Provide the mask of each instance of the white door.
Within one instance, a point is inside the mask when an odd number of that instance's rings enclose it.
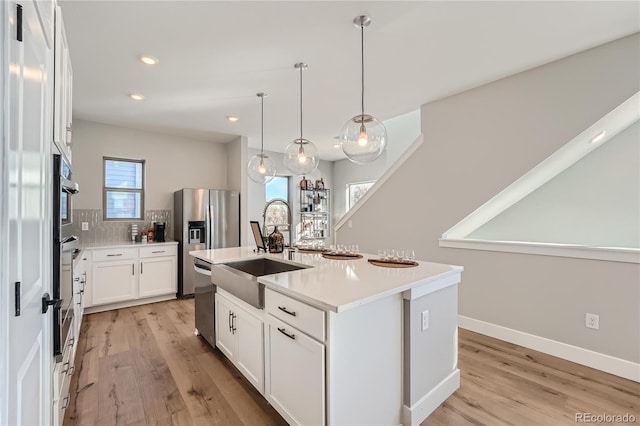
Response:
[[[4,358],[0,370],[1,394],[0,423],[15,425],[34,425],[49,424],[51,417],[52,312],[43,315],[41,311],[43,293],[51,293],[51,247],[52,243],[51,212],[51,181],[49,177],[52,159],[50,150],[51,126],[51,43],[52,29],[46,24],[52,21],[50,2],[20,1],[2,2],[2,28],[9,28],[3,35],[2,54],[10,63],[3,67],[3,79],[8,78],[8,92],[2,97],[9,100],[9,107],[4,116],[8,140],[3,140],[1,161],[2,169],[7,171],[0,187],[3,207],[0,213],[2,232],[2,263],[0,267],[3,272],[1,322],[7,346],[3,346]],[[22,32],[17,28],[22,20]],[[19,303],[20,313],[15,309]]]
[[[104,304],[133,300],[137,298],[136,289],[135,260],[120,260],[122,261],[100,262],[94,262],[92,266],[92,303],[94,306]]]
[[[236,329],[236,314],[234,313],[235,305],[222,296],[218,293],[215,294],[215,312],[216,320],[215,324],[216,330],[216,347],[226,355],[230,360],[234,361],[236,356],[237,346]]]
[[[140,259],[139,294],[140,298],[176,293],[177,289],[176,282],[176,257],[170,257],[150,258]]]
[[[237,316],[236,320],[237,326],[237,358],[236,362],[238,368],[253,385],[262,393],[264,392],[264,363],[263,340],[263,322],[241,309],[236,309]]]

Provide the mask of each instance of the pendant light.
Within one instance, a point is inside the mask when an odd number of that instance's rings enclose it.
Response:
[[[341,147],[344,153],[350,161],[360,164],[368,163],[374,161],[384,152],[387,142],[387,133],[383,123],[373,116],[364,113],[364,28],[370,25],[371,19],[365,15],[355,17],[353,21],[355,27],[361,29],[361,113],[350,119],[344,126],[340,135]]]
[[[300,71],[300,137],[294,140],[285,148],[284,155],[284,164],[291,172],[297,175],[304,175],[312,173],[318,167],[319,159],[317,155],[317,147],[310,141],[303,138],[303,105],[302,101],[303,97],[303,83],[302,72],[308,68],[308,65],[304,63],[295,63],[294,68]]]
[[[271,181],[274,177],[276,173],[276,167],[274,161],[266,155],[265,155],[263,150],[264,142],[264,98],[268,96],[267,93],[257,93],[257,95],[261,100],[261,146],[260,153],[253,156],[247,164],[247,172],[250,179],[255,182],[263,184]]]

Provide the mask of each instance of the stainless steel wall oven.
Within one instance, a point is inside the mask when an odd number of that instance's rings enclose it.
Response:
[[[54,153],[53,158],[53,258],[53,299],[51,304],[53,308],[53,339],[54,353],[57,361],[61,360],[65,343],[73,322],[73,260],[77,251],[76,247],[78,238],[72,234],[72,196],[79,192],[79,187],[72,179],[71,169],[63,156]]]

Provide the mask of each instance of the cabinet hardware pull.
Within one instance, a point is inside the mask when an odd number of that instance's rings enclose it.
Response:
[[[278,331],[280,332],[289,338],[293,340],[295,340],[295,334],[290,334],[286,332],[284,328],[277,327]]]
[[[62,374],[66,374],[69,370],[69,362],[65,362],[63,365],[63,370],[61,372]],[[64,367],[65,365],[66,367],[66,368]]]
[[[152,253],[163,253],[166,251],[164,250],[159,250],[155,251],[152,251]]]
[[[64,406],[59,409],[63,410],[66,410],[68,407],[70,400],[70,396],[68,395],[69,396],[65,397],[63,401],[65,401]]]
[[[236,315],[235,313],[232,313],[232,332],[234,335],[237,329],[235,324],[235,320],[237,316]]]
[[[141,262],[140,265],[140,274],[143,274],[143,262]]]
[[[136,274],[135,273],[135,263],[132,263],[132,275]]]
[[[73,375],[75,371],[75,366],[71,366],[71,367],[67,373],[69,375]]]
[[[73,346],[75,342],[75,338],[73,337],[71,338],[70,339],[68,345],[69,346]]]
[[[74,277],[74,282],[79,282],[80,278],[78,277]]]
[[[286,307],[280,306],[278,306],[278,309],[292,316],[297,316],[297,313],[293,311],[289,311]]]
[[[229,311],[228,317],[229,331],[232,332],[232,315],[233,315],[231,311]]]
[[[117,253],[119,254],[107,254],[108,257],[118,256],[122,256],[122,253]]]

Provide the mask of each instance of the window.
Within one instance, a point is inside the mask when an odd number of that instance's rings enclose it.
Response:
[[[357,202],[361,198],[365,195],[368,190],[372,187],[375,181],[366,181],[368,182],[351,183],[347,185],[347,202],[349,209],[353,207]]]
[[[286,235],[288,233],[289,211],[286,205],[280,202],[275,202],[269,206],[265,212],[264,225],[264,230],[265,236],[270,234],[273,230],[275,226],[279,226],[279,231]],[[269,182],[265,184],[265,198],[267,203],[275,199],[281,199],[289,204],[289,177],[283,176],[276,176]]]
[[[103,157],[104,163],[103,213],[105,220],[114,219],[143,219],[144,193],[144,160],[123,159],[119,158]]]
[[[277,198],[282,199],[288,202],[289,198],[288,197],[289,177],[276,176],[269,182],[265,184],[265,188],[266,200],[267,202],[273,199]]]

